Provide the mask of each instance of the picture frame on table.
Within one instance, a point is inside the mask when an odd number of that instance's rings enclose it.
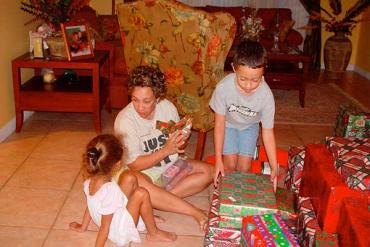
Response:
[[[66,23],[61,23],[61,27],[63,35],[65,45],[68,58],[69,61],[73,60],[90,58],[94,57],[94,51],[92,41],[89,30],[88,24],[80,22],[64,22]]]

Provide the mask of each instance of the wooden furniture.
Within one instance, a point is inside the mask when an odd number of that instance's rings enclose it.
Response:
[[[271,89],[295,90],[299,90],[299,100],[301,107],[304,107],[305,101],[305,78],[307,78],[308,73],[310,65],[310,57],[306,55],[302,52],[297,49],[292,50],[291,48],[284,50],[283,49],[279,52],[268,51],[268,63],[267,68],[265,74],[265,78]]]
[[[16,133],[21,130],[23,122],[23,111],[27,110],[34,111],[80,112],[92,112],[95,128],[98,133],[101,132],[101,107],[104,102],[110,111],[110,104],[109,93],[107,89],[107,84],[109,80],[109,74],[106,82],[100,76],[100,70],[104,64],[109,67],[109,52],[96,50],[94,58],[74,61],[61,60],[53,58],[49,60],[41,59],[31,59],[29,53],[27,53],[13,60],[12,63],[13,83],[16,115]],[[79,81],[71,84],[63,83],[60,78],[52,84],[45,84],[39,72],[41,68],[52,68],[57,71],[62,71],[68,69],[79,70]],[[21,68],[31,68],[35,69],[35,75],[29,80],[22,82],[21,73]]]

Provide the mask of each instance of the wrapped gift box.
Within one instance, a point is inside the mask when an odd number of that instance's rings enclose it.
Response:
[[[370,113],[361,112],[353,106],[344,105],[340,105],[338,110],[334,133],[335,136],[354,137],[370,137]]]
[[[279,188],[277,188],[276,193],[276,199],[278,211],[284,220],[289,219],[296,219],[297,215],[295,211],[295,205],[296,197],[295,193],[292,192],[285,189]]]
[[[288,169],[287,174],[285,180],[285,184],[287,189],[297,194],[299,193],[302,175],[304,165],[305,153],[305,147],[301,146],[297,147],[289,147],[288,156]]]
[[[315,247],[337,247],[339,246],[338,243],[337,235],[336,234],[332,234],[325,232],[320,232],[315,235],[314,246]]]
[[[353,138],[333,137],[329,137],[326,139],[326,143],[329,149],[332,153],[334,158],[334,165],[338,172],[349,187],[358,190],[363,190],[365,191],[370,190],[370,138]]]
[[[234,228],[232,224],[228,224],[228,228],[220,226],[220,218],[218,214],[219,202],[219,192],[217,188],[213,194],[210,209],[207,228],[205,237],[204,242],[204,246],[209,247],[235,247],[240,246],[240,236],[241,234],[240,229]]]
[[[160,180],[161,180],[158,184],[162,185],[166,190],[170,190],[174,188],[177,183],[188,174],[190,173],[192,169],[192,165],[188,162],[187,161],[182,159],[178,159],[175,163],[171,164],[161,175]]]
[[[305,164],[302,179],[302,186],[300,190],[300,196],[311,197],[313,206],[315,210],[319,223],[323,231],[326,231],[330,233],[336,233],[340,210],[343,199],[348,197],[355,198],[368,198],[368,192],[350,189],[344,182],[334,166],[334,159],[332,154],[328,150],[324,144],[310,144],[306,146],[306,153]]]
[[[263,246],[269,246],[273,247],[278,246],[299,246],[298,242],[296,238],[289,230],[287,226],[282,219],[279,214],[267,214],[263,215],[259,215],[249,216],[243,217],[242,230],[241,245],[246,247]]]
[[[227,173],[221,178],[219,199],[220,203],[219,210],[219,214],[228,216],[237,217],[249,215],[277,213],[277,208],[275,196],[272,183],[269,176],[245,173],[238,171],[233,173]]]
[[[315,234],[321,231],[318,221],[315,214],[314,209],[311,203],[311,199],[308,197],[299,197],[298,200],[298,211],[297,232],[299,241],[301,245],[305,247],[307,246],[312,247],[314,244]]]
[[[341,210],[340,217],[337,230],[339,243],[341,247],[342,246],[368,247],[370,243],[370,212],[368,208],[368,200],[365,198],[347,198],[343,200]]]
[[[156,124],[156,128],[160,130],[163,133],[167,135],[168,135],[177,131],[178,130],[183,130],[187,132],[191,130],[192,125],[192,121],[189,115],[185,115],[179,122],[174,122],[176,121],[171,120],[168,122],[164,122],[157,120]]]

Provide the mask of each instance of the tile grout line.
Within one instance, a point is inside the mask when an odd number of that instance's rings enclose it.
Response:
[[[35,150],[41,142],[45,139],[48,134],[49,134],[50,130],[48,130],[43,138],[41,138],[41,139],[34,147],[31,151],[26,157],[18,166],[12,173],[9,177],[10,178],[6,179],[4,183],[0,187],[0,191],[4,188],[7,183],[11,180],[14,175],[20,168],[30,157]],[[13,135],[15,133],[14,131]]]
[[[82,170],[82,168],[80,168],[80,170],[77,174],[71,186],[64,199],[63,203],[62,203],[58,212],[55,217],[55,218],[48,231],[41,246],[41,247],[44,246],[47,240],[50,235],[50,234],[53,229],[60,214],[62,210],[65,205],[66,201],[68,200],[68,196],[69,196],[74,186],[75,185]]]

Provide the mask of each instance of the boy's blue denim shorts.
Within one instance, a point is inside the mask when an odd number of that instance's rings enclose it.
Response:
[[[224,143],[223,150],[223,154],[227,155],[230,154],[237,154],[245,156],[252,156],[253,158],[256,146],[257,138],[259,134],[259,123],[253,125],[243,130],[239,130],[235,128],[226,127],[225,130]]]

